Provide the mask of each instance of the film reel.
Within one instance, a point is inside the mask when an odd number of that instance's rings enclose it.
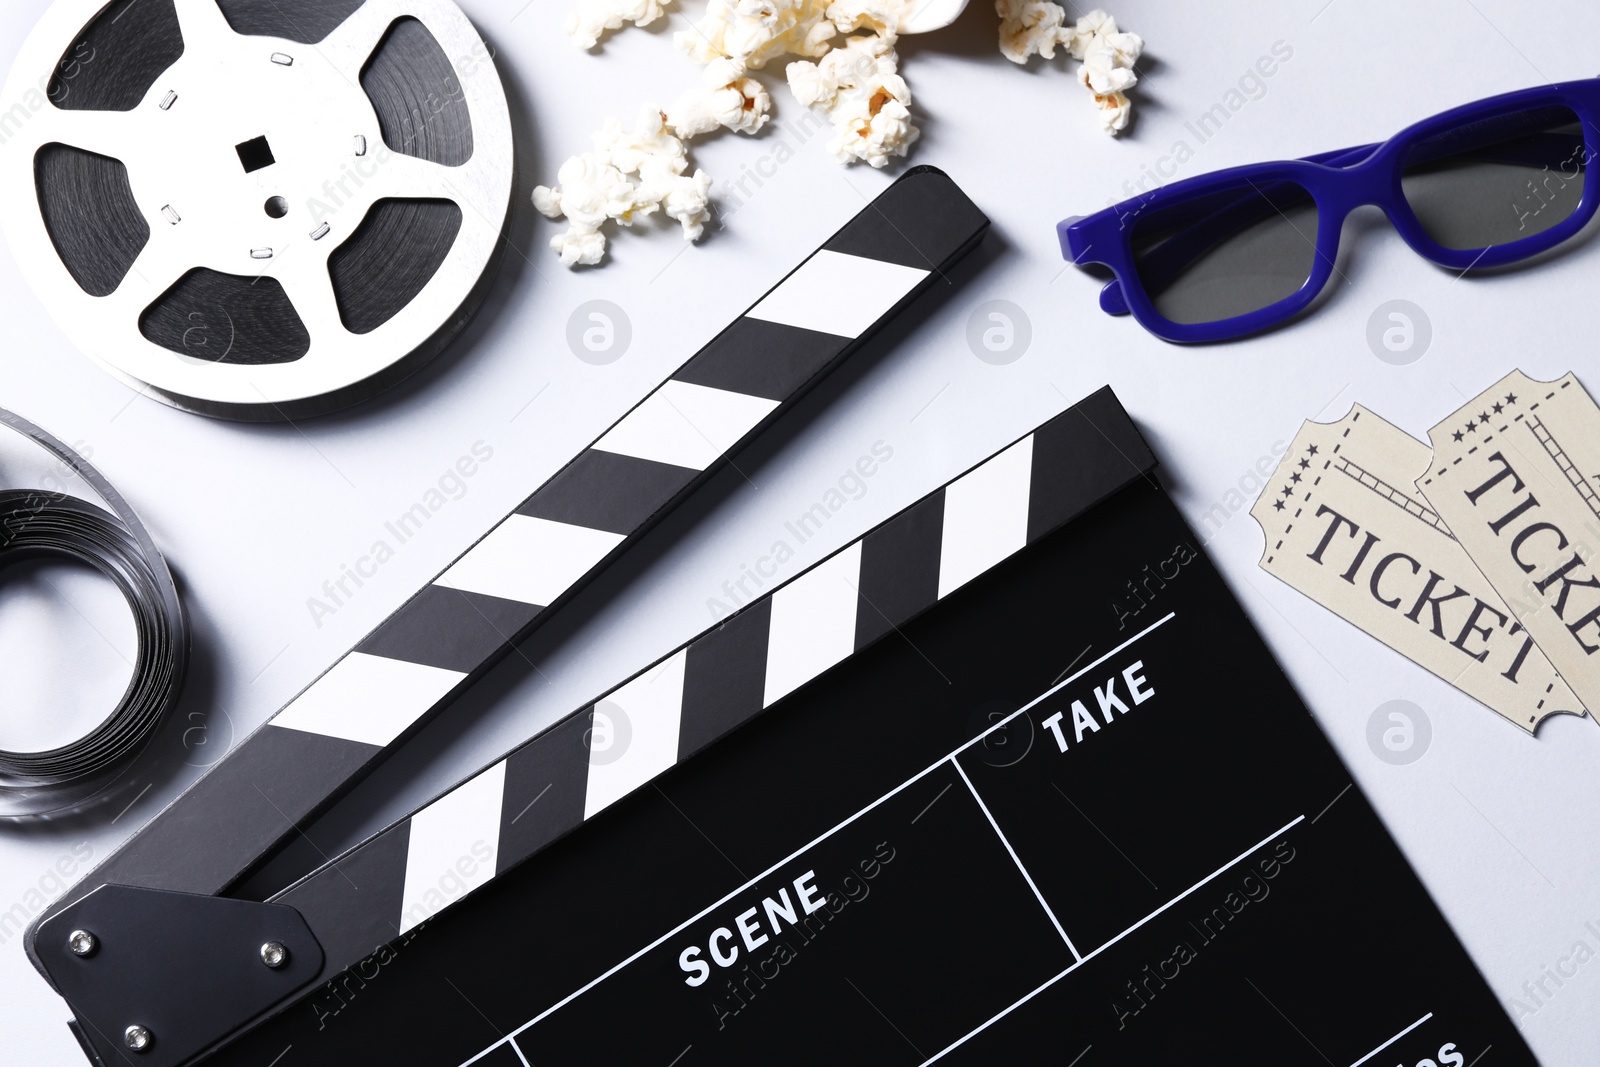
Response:
[[[264,422],[323,413],[378,393],[430,359],[466,324],[492,279],[509,210],[513,171],[512,135],[505,93],[488,48],[460,9],[446,0],[57,0],[33,31],[10,74],[0,106],[0,223],[32,284],[61,327],[80,347],[129,384],[179,408],[221,417]]]

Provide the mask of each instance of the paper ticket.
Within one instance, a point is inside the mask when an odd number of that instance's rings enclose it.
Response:
[[[1590,707],[1600,706],[1600,491],[1600,409],[1571,374],[1551,383],[1539,382],[1515,371],[1432,429],[1434,463],[1416,484],[1575,693]]]
[[[1337,423],[1305,422],[1285,455],[1274,478],[1250,512],[1267,536],[1261,567],[1531,733],[1549,714],[1585,712],[1583,706],[1429,502],[1417,492],[1414,481],[1430,460],[1428,447],[1359,405]]]

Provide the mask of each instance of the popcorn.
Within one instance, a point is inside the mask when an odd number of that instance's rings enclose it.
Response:
[[[551,239],[550,245],[558,254],[563,265],[570,267],[581,265],[597,265],[603,261],[606,249],[606,237],[597,230],[584,230],[573,225],[566,234],[559,234]]]
[[[1100,110],[1099,114],[1102,127],[1108,133],[1115,134],[1125,130],[1131,118],[1131,102],[1123,92],[1113,92],[1106,94],[1095,93],[1094,99]]]
[[[1079,83],[1096,95],[1121,94],[1136,84],[1137,78],[1133,70],[1123,66],[1118,66],[1115,55],[1110,49],[1096,48],[1088,51],[1078,72]]]
[[[601,263],[607,249],[606,223],[629,226],[658,211],[679,222],[686,240],[699,240],[709,219],[711,179],[700,169],[690,174],[686,141],[722,130],[755,135],[771,121],[772,101],[767,88],[751,74],[774,60],[793,55],[785,74],[792,94],[802,106],[824,110],[834,131],[828,148],[844,163],[864,162],[878,169],[905,155],[920,136],[911,116],[911,92],[898,70],[897,40],[901,27],[926,0],[708,0],[704,14],[692,30],[675,34],[675,44],[705,68],[699,86],[686,91],[666,110],[647,105],[631,131],[612,118],[594,138],[595,149],[563,164],[555,187],[538,187],[532,197],[540,213],[569,222],[567,231],[550,241],[566,266]],[[1000,19],[1000,49],[1009,60],[1022,65],[1035,55],[1053,59],[1058,46],[1081,63],[1077,80],[1093,95],[1102,127],[1113,134],[1128,127],[1132,108],[1127,92],[1138,82],[1134,68],[1145,44],[1138,35],[1120,31],[1113,17],[1098,9],[1068,25],[1064,8],[1052,0],[994,0]],[[662,17],[670,0],[579,0],[565,31],[584,48],[594,48],[602,34],[628,24],[647,25]]]
[[[665,115],[655,106],[645,106],[631,131],[613,117],[594,137],[595,151],[571,158],[559,170],[557,187],[538,186],[533,195],[535,207],[549,218],[566,218],[569,228],[549,242],[566,267],[601,263],[608,245],[602,228],[609,219],[627,227],[659,210],[680,223],[686,240],[699,240],[710,215],[710,177],[701,169],[687,176],[688,158],[684,143],[669,129]]]
[[[773,59],[790,54],[815,58],[827,53],[838,30],[826,16],[831,0],[710,0],[705,15],[693,29],[675,34],[675,43],[699,63],[708,64],[719,58],[732,59],[742,71],[759,69]]]
[[[790,64],[787,74],[792,93],[801,104],[826,110],[835,130],[829,149],[843,161],[861,160],[876,168],[884,167],[892,157],[903,157],[921,133],[912,125],[909,107],[911,100],[909,88],[897,72],[897,57],[891,36],[851,36],[843,47],[832,50],[818,63],[799,61]]]
[[[710,202],[711,178],[705,171],[697,169],[692,178],[678,177],[673,179],[661,199],[665,214],[681,223],[684,239],[691,242],[698,241],[711,217]]]
[[[912,15],[923,0],[835,0],[828,8],[827,16],[839,33],[847,35],[864,29],[893,40],[898,34],[900,26]]]
[[[662,0],[579,0],[579,7],[569,14],[563,29],[582,48],[591,49],[597,46],[600,37],[604,32],[618,29],[630,22],[640,26],[648,25],[665,15]]]
[[[1079,82],[1094,95],[1103,129],[1113,134],[1123,131],[1131,120],[1131,103],[1125,92],[1137,83],[1137,76],[1132,68],[1143,53],[1144,40],[1136,34],[1119,31],[1116,20],[1097,8],[1077,21],[1068,46],[1073,57],[1083,61],[1078,73]]]
[[[1081,61],[1077,80],[1094,95],[1103,128],[1112,134],[1126,129],[1131,117],[1131,103],[1126,94],[1138,81],[1133,68],[1143,51],[1144,43],[1139,35],[1120,31],[1114,18],[1099,8],[1077,20],[1071,27],[1065,26],[1065,9],[1050,0],[996,0],[996,9],[1001,18],[1001,51],[1009,60],[1022,65],[1034,54],[1053,59],[1057,45],[1064,46],[1073,59]]]
[[[1071,54],[1075,59],[1084,60],[1091,51],[1102,49],[1111,52],[1115,66],[1131,68],[1141,56],[1144,46],[1143,39],[1137,34],[1120,32],[1114,18],[1102,10],[1096,9],[1078,20],[1067,43]]]
[[[1071,44],[1072,32],[1062,30],[1066,12],[1060,5],[1048,0],[996,0],[996,11],[1001,16],[1000,49],[1005,57],[1017,65],[1025,64],[1032,55],[1040,55],[1048,59],[1053,58],[1057,44]]]
[[[754,79],[743,75],[733,60],[724,58],[713,61],[706,69],[702,88],[689,90],[667,111],[667,123],[680,138],[688,139],[723,128],[752,135],[765,126],[770,116],[771,99],[763,85]]]

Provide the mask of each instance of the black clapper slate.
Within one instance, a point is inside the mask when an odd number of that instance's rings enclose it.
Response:
[[[947,1063],[996,1064],[1311,1063],[1463,1066],[1492,1046],[1495,1065],[1536,1062],[1153,476],[1154,460],[1107,390],[1035,433],[1029,546],[929,608],[949,493],[937,493],[863,539],[861,590],[893,623],[859,630],[856,654],[453,908],[353,968],[210,1061],[230,1065],[389,1062],[424,1065]],[[770,597],[697,643],[734,665],[766,649],[740,628],[769,626]],[[749,675],[693,679],[684,685],[749,693]],[[1136,613],[1126,585],[1156,572]],[[393,848],[382,836],[347,859]],[[801,888],[821,907],[806,916]]]

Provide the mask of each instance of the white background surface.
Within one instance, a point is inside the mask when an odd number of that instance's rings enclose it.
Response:
[[[995,220],[986,265],[898,346],[844,370],[727,474],[455,708],[470,728],[437,724],[311,835],[332,855],[710,624],[709,603],[880,439],[894,458],[778,575],[787,578],[1107,381],[1156,447],[1179,505],[1196,520],[1307,417],[1336,418],[1357,400],[1417,435],[1516,365],[1545,380],[1574,369],[1593,392],[1600,387],[1592,334],[1598,249],[1590,241],[1522,272],[1459,281],[1414,257],[1374,213],[1347,225],[1337,289],[1312,318],[1261,339],[1197,351],[1168,346],[1096,308],[1098,282],[1062,268],[1053,223],[1100,207],[1184,140],[1194,153],[1180,174],[1370,142],[1438,110],[1493,93],[1597,73],[1600,8],[1574,0],[1530,6],[1475,0],[1263,0],[1222,4],[1118,0],[1114,14],[1150,41],[1136,130],[1118,142],[1104,136],[1066,64],[1014,67],[997,53],[989,5],[979,0],[955,28],[901,49],[925,135],[912,160],[944,167]],[[532,215],[526,196],[608,116],[674,97],[698,73],[662,32],[627,31],[586,55],[559,35],[566,1],[465,0],[464,5],[499,55],[521,140],[514,243],[488,304],[463,341],[411,383],[350,413],[292,427],[243,427],[181,414],[133,394],[75,351],[38,305],[11,255],[0,255],[6,341],[0,348],[0,403],[83,446],[144,515],[184,581],[198,652],[178,731],[161,741],[174,773],[132,782],[131,806],[84,823],[0,829],[0,913],[27,898],[75,848],[101,859],[238,738],[257,726],[880,191],[893,175],[837,166],[818,137],[721,138],[699,146],[696,160],[722,182],[789,141],[796,151],[704,246],[686,250],[670,232],[623,235],[607,268],[569,274],[544,247],[556,225]],[[1533,740],[1256,568],[1262,534],[1241,509],[1209,543],[1209,550],[1503,1002],[1524,1001],[1524,1036],[1548,1067],[1586,1067],[1600,1061],[1600,961],[1590,961],[1538,1005],[1522,990],[1600,925],[1600,729],[1562,716]],[[0,943],[0,1060],[49,1067],[82,1062],[64,1024],[69,1013],[30,968],[15,935]],[[495,451],[467,488],[319,627],[306,606],[480,439]],[[596,367],[573,358],[565,339],[568,316],[588,299],[613,300],[632,320],[633,345],[618,363]],[[1397,297],[1425,308],[1435,334],[1425,358],[1402,368],[1375,359],[1365,340],[1369,315]],[[999,297],[1023,307],[1033,326],[1032,348],[1006,367],[975,359],[964,336],[974,308]],[[1433,726],[1431,749],[1409,767],[1382,763],[1366,745],[1368,716],[1394,698],[1423,707]],[[1203,145],[1185,125],[1219,102],[1278,40],[1294,56]],[[0,12],[0,56],[9,65],[45,0],[11,0]],[[801,111],[775,83],[779,116],[792,122]],[[1340,950],[1308,933],[1305,960]],[[1404,996],[1405,974],[1373,975]]]

